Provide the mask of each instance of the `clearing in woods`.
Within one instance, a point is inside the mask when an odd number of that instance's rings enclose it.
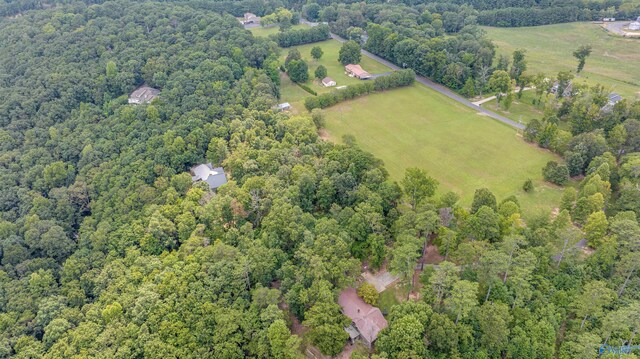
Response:
[[[548,212],[560,201],[562,190],[543,181],[541,172],[544,165],[551,160],[561,161],[559,157],[524,141],[513,128],[485,116],[480,116],[472,110],[420,84],[409,87],[373,94],[339,104],[325,110],[326,116],[326,128],[332,141],[340,142],[343,135],[352,134],[362,148],[383,160],[393,180],[401,180],[407,167],[418,167],[424,169],[440,182],[439,192],[450,190],[460,194],[462,206],[470,206],[475,189],[487,187],[494,193],[499,201],[510,195],[516,195],[526,216],[541,210]],[[532,194],[522,191],[522,185],[528,177],[534,181],[535,190]]]

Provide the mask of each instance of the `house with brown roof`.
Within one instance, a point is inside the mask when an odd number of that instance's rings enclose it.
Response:
[[[360,65],[356,64],[349,64],[345,66],[345,68],[346,74],[351,77],[355,77],[361,80],[371,79],[372,75],[365,71]]]
[[[365,302],[358,296],[355,288],[348,288],[341,292],[337,302],[342,308],[343,314],[350,318],[352,322],[351,326],[345,328],[352,341],[359,339],[370,349],[377,338],[380,331],[388,326],[387,322],[379,308],[373,306]]]

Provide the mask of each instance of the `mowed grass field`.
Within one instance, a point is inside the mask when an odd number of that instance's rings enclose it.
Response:
[[[353,134],[360,146],[384,161],[385,166],[394,180],[401,180],[407,167],[421,167],[440,182],[439,193],[451,190],[461,195],[461,205],[470,206],[475,189],[483,187],[489,188],[499,200],[511,195],[517,196],[523,208],[525,216],[540,210],[549,211],[559,204],[562,190],[543,182],[541,171],[548,160],[560,160],[557,156],[525,142],[514,129],[485,116],[481,116],[468,108],[420,84],[409,87],[370,95],[340,104],[325,110],[327,119],[326,129],[331,140],[339,142],[344,134]],[[535,185],[535,192],[528,194],[521,189],[526,178],[531,178]]]
[[[534,27],[504,28],[482,27],[497,46],[498,53],[510,56],[515,49],[522,48],[527,49],[528,72],[533,73],[541,72],[554,77],[559,71],[571,70],[575,73],[577,61],[572,54],[577,47],[583,44],[590,44],[593,48],[591,56],[586,60],[586,66],[576,81],[585,81],[590,84],[601,83],[628,99],[640,98],[640,43],[640,39],[623,38],[609,33],[597,24],[581,22]]]

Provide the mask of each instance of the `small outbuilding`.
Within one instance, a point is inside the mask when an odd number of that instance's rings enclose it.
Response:
[[[365,302],[358,296],[355,288],[348,288],[341,292],[337,302],[341,306],[343,314],[352,319],[352,324],[344,329],[349,335],[351,340],[361,339],[367,347],[371,348],[378,336],[379,332],[388,326],[387,322],[379,308],[373,306]]]
[[[327,87],[331,87],[336,86],[336,81],[329,77],[325,77],[322,81],[323,86]]]
[[[154,99],[160,94],[160,90],[150,87],[146,85],[142,85],[133,91],[130,95],[128,101],[129,104],[137,104],[150,103]]]
[[[639,16],[636,20],[636,21],[630,23],[628,27],[628,30],[635,31],[639,31],[640,29],[640,18]]]
[[[346,74],[351,77],[355,77],[361,80],[364,80],[369,79],[373,76],[363,69],[360,65],[356,64],[349,64],[345,66],[345,68]]]
[[[214,190],[227,183],[227,178],[223,168],[221,167],[214,168],[210,162],[206,164],[201,164],[191,168],[190,173],[192,177],[192,182],[197,182],[201,181],[205,182],[209,185],[210,189]]]

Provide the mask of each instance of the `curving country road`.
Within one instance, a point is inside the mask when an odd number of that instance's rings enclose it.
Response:
[[[487,116],[520,130],[524,129],[525,125],[521,124],[475,104],[444,86],[437,83],[425,77],[416,74],[416,81],[472,109]],[[363,49],[362,53],[366,56],[379,62],[395,70],[401,70],[401,68],[390,62],[382,58]],[[345,42],[346,40],[335,34],[331,33],[332,38],[340,42]],[[301,19],[301,23],[311,26],[317,26],[319,23],[314,23]]]

